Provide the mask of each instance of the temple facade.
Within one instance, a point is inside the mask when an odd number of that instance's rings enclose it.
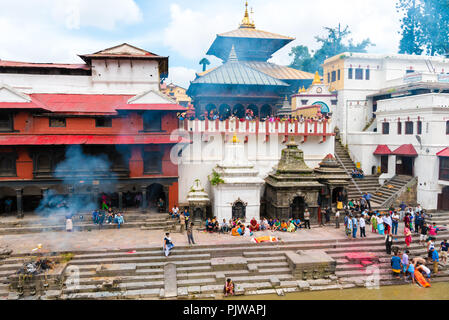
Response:
[[[112,206],[121,208],[134,205],[135,197],[140,198],[139,205],[144,209],[162,199],[166,206],[178,203],[178,167],[170,158],[171,146],[182,141],[170,134],[179,127],[176,114],[185,109],[159,91],[159,84],[168,73],[168,58],[125,44],[92,54],[80,55],[86,64],[48,64],[0,61],[0,156],[0,198],[2,205],[6,199],[13,200],[12,208],[7,208],[20,214],[38,208],[43,198],[49,194],[67,197],[90,198],[93,203],[98,203],[102,193],[108,194]]]

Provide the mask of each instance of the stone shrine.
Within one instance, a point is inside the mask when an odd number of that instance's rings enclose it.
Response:
[[[235,135],[230,143],[225,144],[225,155],[224,160],[213,169],[217,182],[212,185],[213,195],[213,215],[217,217],[218,221],[225,219],[228,221],[233,218],[245,219],[248,223],[253,218],[260,219],[260,191],[264,181],[258,175],[259,172],[254,167],[247,159],[245,153],[244,146]]]
[[[293,138],[287,145],[286,149],[282,150],[282,155],[276,170],[265,179],[266,185],[265,191],[266,209],[267,216],[284,220],[294,217],[303,220],[305,208],[308,208],[311,215],[311,223],[317,222],[318,208],[318,196],[324,185],[318,182],[317,178],[314,173],[313,169],[309,168],[304,161],[304,156],[303,151],[299,149]]]
[[[199,179],[196,179],[188,194],[187,198],[189,205],[189,210],[193,219],[194,220],[198,220],[202,221],[205,220],[207,213],[207,209],[210,204],[210,200],[208,195],[205,191]]]

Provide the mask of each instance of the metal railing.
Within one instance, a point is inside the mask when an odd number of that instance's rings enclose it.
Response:
[[[418,179],[417,177],[414,177],[411,179],[403,186],[390,196],[380,205],[380,207],[387,208],[403,193],[410,187],[415,183],[416,183]],[[376,193],[384,186],[397,177],[398,176],[394,176],[393,178],[384,183],[384,185],[377,189]]]
[[[362,194],[362,192],[351,173],[345,166],[338,155],[336,151],[335,153],[335,157],[339,163],[340,165],[351,178],[352,181],[356,188],[360,194],[361,196]],[[338,143],[337,141],[336,143]]]

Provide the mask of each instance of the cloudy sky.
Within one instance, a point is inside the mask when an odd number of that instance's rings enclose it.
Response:
[[[199,0],[48,0],[0,0],[0,59],[17,61],[82,63],[77,54],[92,53],[125,42],[142,48],[160,55],[169,56],[170,70],[169,80],[187,87],[189,82],[201,68],[198,63],[214,40],[216,34],[236,29],[243,16],[244,8],[244,0],[209,1]],[[290,61],[288,54],[292,46],[302,44],[316,49],[315,35],[324,35],[324,26],[348,25],[353,32],[352,36],[356,42],[368,37],[377,45],[368,50],[374,53],[396,53],[399,41],[400,16],[395,9],[395,0],[250,0],[248,5],[254,9],[253,17],[258,29],[295,37],[295,41],[275,54],[272,61],[286,66]],[[208,57],[213,65],[219,64],[220,60]]]

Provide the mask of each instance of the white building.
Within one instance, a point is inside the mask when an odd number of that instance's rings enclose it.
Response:
[[[438,57],[421,56],[398,54],[382,54],[352,53],[346,52],[328,59],[323,63],[324,77],[324,83],[330,86],[330,90],[338,93],[338,101],[334,115],[335,125],[340,129],[343,143],[346,144],[347,134],[351,132],[371,131],[376,126],[373,122],[374,113],[377,109],[377,97],[370,96],[385,88],[391,88],[398,85],[419,81],[427,82],[430,78],[435,78],[437,74],[442,74],[439,78],[447,83],[448,79],[444,73],[449,71],[449,59]]]
[[[444,72],[449,70],[449,59],[434,57],[402,55],[377,55],[353,53],[345,53],[326,60],[324,66],[325,79],[338,94],[338,101],[334,117],[336,124],[341,130],[343,143],[347,145],[353,162],[360,162],[364,172],[368,174],[377,172],[377,167],[381,168],[380,183],[384,182],[396,175],[405,175],[418,177],[417,200],[426,209],[449,209],[449,178],[447,172],[447,154],[445,150],[449,145],[449,74]]]

